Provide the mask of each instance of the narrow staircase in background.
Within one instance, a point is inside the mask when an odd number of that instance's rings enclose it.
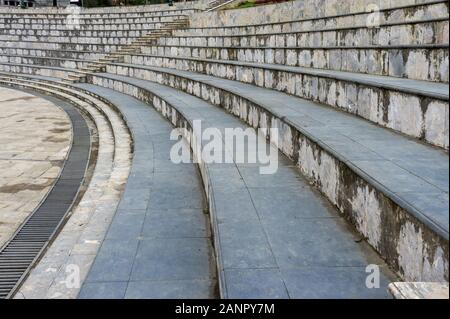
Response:
[[[123,62],[123,55],[127,54],[140,53],[141,46],[150,44],[154,41],[163,36],[171,36],[174,30],[185,28],[189,27],[189,17],[186,16],[169,22],[165,22],[163,27],[151,31],[145,35],[138,38],[130,44],[122,47],[115,52],[110,53],[96,61],[88,63],[87,66],[79,69],[82,73],[69,74],[66,81],[70,83],[84,82],[89,73],[104,72],[106,67],[110,63],[118,63]]]

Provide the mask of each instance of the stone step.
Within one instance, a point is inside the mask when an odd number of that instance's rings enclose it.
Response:
[[[164,56],[173,63],[180,63],[184,60],[188,60],[190,64],[205,65],[208,60],[223,60],[221,64],[227,65],[229,61],[236,61],[262,63],[273,63],[304,67],[320,68],[332,70],[385,75],[440,82],[448,82],[448,70],[445,66],[448,58],[448,49],[444,46],[394,47],[344,48],[330,48],[306,49],[296,48],[250,49],[229,49],[225,50],[209,48],[181,48],[156,46],[152,48],[142,47],[145,54],[130,57],[131,61],[151,60],[155,58]],[[98,59],[100,54],[87,51],[75,51],[22,48],[18,45],[10,48],[0,46],[0,53],[6,55],[17,55],[55,57],[60,56],[69,59]],[[211,65],[215,65],[212,61]]]
[[[160,24],[151,29],[139,30],[113,30],[103,31],[85,30],[41,30],[43,29],[30,30],[26,28],[17,30],[18,29],[12,29],[0,30],[1,35],[17,36],[28,37],[71,37],[85,37],[104,38],[127,37],[139,37],[147,34],[159,28],[165,24]]]
[[[271,90],[275,90],[326,104],[336,109],[348,112],[380,125],[443,148],[448,150],[448,123],[445,119],[448,112],[448,85],[429,82],[380,76],[304,68],[286,68],[279,72],[270,70],[268,65],[264,72],[264,78],[249,82],[276,94],[281,93],[280,98],[286,94]],[[147,66],[136,64],[117,63],[107,66],[107,72],[125,75],[136,73],[140,73],[140,77],[152,77],[156,74],[160,74],[167,78],[176,77],[200,82],[212,80],[217,80],[220,84],[223,79],[218,79],[214,76],[245,82],[249,79],[257,79],[256,70],[253,76],[237,71],[238,77],[234,77],[232,72],[219,69],[211,76],[179,70]],[[240,86],[241,83],[232,81],[233,85]],[[263,68],[258,63],[254,68]],[[317,87],[311,87],[312,83],[317,83]],[[245,86],[254,87],[247,84],[241,84]]]
[[[166,12],[158,14],[142,15],[118,15],[112,16],[104,15],[92,16],[81,14],[77,14],[77,19],[83,22],[89,21],[108,20],[138,20],[167,17],[182,18],[191,13],[192,12],[186,11],[187,12],[179,11],[174,11],[170,12]],[[57,21],[60,20],[65,20],[70,18],[70,14],[56,15],[44,15],[22,14],[18,15],[0,12],[0,18],[7,20],[36,20],[41,19]]]
[[[166,38],[161,38],[158,44],[165,45],[212,46],[225,47],[256,46],[260,47],[287,46],[299,47],[316,46],[338,46],[391,45],[407,45],[448,43],[448,36],[449,25],[448,16],[439,19],[418,20],[413,22],[398,22],[381,25],[376,28],[367,27],[365,23],[361,25],[353,25],[348,27],[334,28],[327,27],[319,28],[309,31],[303,31],[279,33],[266,33],[254,35],[235,35],[231,36],[223,35],[210,36],[201,34],[189,36],[173,36]]]
[[[104,46],[109,45],[123,46],[131,43],[135,40],[139,38],[139,36],[124,38],[126,37],[62,37],[44,36],[40,37],[26,36],[28,37],[18,36],[0,35],[0,41],[2,41],[10,43],[14,42],[25,43],[50,43],[62,45],[64,44],[81,45],[100,45]]]
[[[95,158],[97,162],[90,178],[89,186],[85,190],[84,196],[79,205],[73,208],[71,215],[56,238],[47,249],[39,264],[34,267],[20,289],[19,295],[25,298],[36,299],[48,298],[56,293],[62,298],[75,298],[77,290],[73,287],[68,290],[64,283],[53,279],[58,276],[65,276],[66,265],[76,263],[81,269],[81,283],[95,256],[97,246],[86,242],[88,238],[92,240],[102,235],[102,230],[106,231],[108,224],[108,216],[112,215],[120,199],[123,185],[126,181],[131,160],[131,137],[121,117],[110,107],[101,101],[78,94],[71,94],[54,86],[38,83],[34,80],[30,81],[2,74],[0,78],[0,82],[24,88],[31,89],[69,101],[82,110],[94,122],[98,133],[93,133],[92,139],[98,150]],[[48,277],[48,263],[55,267],[55,273]],[[68,244],[74,246],[70,248],[71,254],[61,255],[61,251],[69,250]]]
[[[78,15],[75,17],[83,24],[88,24],[93,22],[97,22],[104,21],[107,23],[120,22],[120,21],[133,23],[133,22],[148,22],[157,21],[161,19],[171,19],[173,20],[185,17],[187,15],[191,13],[187,12],[172,12],[172,13],[152,15],[150,16],[126,16],[104,17],[93,17]],[[17,16],[0,12],[0,22],[10,23],[11,22],[19,22],[19,23],[31,21],[37,21],[48,20],[51,22],[61,22],[66,21],[72,17],[68,14],[63,15],[59,16],[48,16],[28,15],[30,16],[22,15]]]
[[[97,60],[105,55],[103,53],[87,51],[79,51],[75,50],[69,51],[60,50],[44,49],[24,48],[19,46],[11,47],[0,46],[0,54],[6,56],[29,56],[42,57],[57,58],[70,59],[93,60]]]
[[[445,64],[448,59],[448,49],[443,46],[434,46],[412,47],[398,47],[351,49],[320,49],[316,50],[300,49],[286,49],[264,50],[254,50],[254,56],[251,50],[239,50],[236,55],[230,56],[230,51],[221,50],[214,52],[210,49],[205,50],[212,57],[206,58],[199,51],[195,51],[195,55],[199,55],[203,58],[195,56],[183,50],[185,57],[175,53],[182,51],[170,52],[170,46],[165,50],[161,50],[157,47],[149,48],[145,47],[141,48],[144,53],[124,56],[126,63],[149,63],[156,66],[167,66],[181,65],[185,68],[211,73],[216,72],[224,68],[230,69],[243,67],[243,74],[254,65],[269,65],[276,69],[285,70],[291,67],[301,67],[377,75],[396,77],[418,80],[449,83],[449,71]],[[161,55],[162,51],[168,54]],[[252,78],[256,78],[255,73]]]
[[[22,24],[41,25],[47,24],[59,27],[71,28],[71,25],[92,26],[92,27],[109,25],[142,24],[161,22],[169,22],[179,17],[177,16],[167,16],[159,18],[137,18],[123,19],[119,18],[115,19],[86,19],[70,20],[66,17],[67,18],[55,19],[48,19],[44,18],[40,19],[24,19],[6,18],[0,15],[0,26],[2,27],[10,25]]]
[[[446,281],[448,265],[448,229],[448,153],[424,145],[344,113],[284,94],[232,81],[183,72],[183,81],[177,80],[177,72],[171,71],[167,78],[160,72],[143,72],[134,74],[148,81],[158,82],[193,94],[222,107],[255,127],[276,127],[280,129],[281,142],[278,147],[299,166],[301,170],[356,227],[368,240],[371,245],[407,280],[422,280],[429,278]],[[98,86],[123,79],[123,75],[97,73],[87,79]],[[411,250],[410,244],[416,242],[423,242],[422,248]],[[370,221],[365,222],[367,216],[372,216]]]
[[[428,282],[397,282],[389,284],[389,290],[395,299],[444,299],[449,300],[449,283],[447,282],[438,283]]]
[[[14,41],[10,41],[8,42],[3,42],[2,45],[3,47],[8,46],[12,48],[20,47],[23,48],[35,49],[73,51],[87,51],[105,53],[114,52],[126,45],[114,44],[88,44],[65,42],[51,42],[29,41],[16,42]]]
[[[113,99],[123,111],[135,138],[135,152],[131,174],[120,205],[100,250],[80,293],[79,298],[105,297],[98,288],[107,285],[113,285],[117,278],[129,281],[128,290],[120,297],[161,298],[203,298],[214,297],[214,286],[215,272],[211,265],[211,257],[207,216],[203,214],[201,182],[194,183],[197,173],[192,164],[180,166],[170,163],[164,151],[168,152],[172,142],[169,140],[170,130],[159,115],[153,114],[143,103],[133,102],[131,98],[115,93],[106,95],[109,100]],[[189,186],[171,190],[175,198],[169,197],[142,209],[142,201],[149,200],[146,190],[153,196],[160,198],[160,194],[167,194],[168,189],[155,186],[163,183],[174,185],[187,178]],[[115,258],[117,250],[134,257],[125,261],[135,270],[132,274],[124,273],[110,265],[119,261]],[[173,233],[178,228],[175,224],[181,222],[185,229],[182,234]],[[135,240],[142,247],[136,252],[136,246],[131,243],[127,246],[127,242]],[[148,258],[154,259],[154,269],[148,269]],[[105,246],[114,247],[114,256],[109,256],[109,251]],[[179,289],[173,291],[174,284],[179,287],[186,286],[181,293]],[[180,254],[181,251],[192,251],[198,251],[194,254]],[[142,232],[140,232],[141,227],[132,227],[145,221]],[[158,270],[162,268],[167,269],[164,275]],[[164,215],[159,216],[160,209],[164,209]],[[186,264],[197,265],[188,269]],[[168,251],[168,242],[173,244]],[[176,175],[171,174],[174,170],[178,171]],[[167,140],[162,139],[163,133]],[[185,227],[192,225],[190,230]],[[97,279],[101,276],[100,283]]]
[[[72,32],[76,31],[83,32],[91,31],[102,32],[127,31],[150,31],[163,25],[165,21],[159,22],[137,23],[122,24],[88,25],[80,25],[75,29],[66,24],[58,25],[41,24],[21,23],[16,23],[8,24],[0,23],[0,32],[8,32],[8,30],[14,30],[10,32],[19,32],[16,34],[23,34],[39,32],[48,32],[52,31],[63,32]]]
[[[448,86],[444,84],[438,84],[427,82],[376,76],[343,72],[337,72],[300,68],[287,68],[277,72],[284,75],[271,74],[272,83],[257,82],[252,83],[262,87],[270,88],[313,100],[318,101],[360,116],[378,124],[426,141],[432,144],[448,149],[448,125],[445,121],[445,115],[448,110]],[[142,74],[156,72],[166,73],[169,78],[171,74],[184,74],[188,72],[148,67],[132,64],[119,64],[107,66],[108,72],[121,73],[142,69]],[[308,75],[313,82],[315,78],[331,83],[324,86],[318,87],[316,92],[306,91],[304,87],[297,91],[297,86],[289,83],[297,83],[295,76],[300,77],[299,83],[309,83]],[[389,96],[389,99],[370,99],[366,101],[365,96],[369,89],[377,96]],[[336,96],[340,95],[341,99],[330,99],[330,89],[334,82],[336,88],[342,88],[343,93],[336,89]],[[214,76],[230,78],[230,74],[218,72]],[[356,90],[353,95],[348,95],[346,87],[351,87]],[[384,112],[379,114],[380,102],[384,102],[383,108]],[[426,100],[428,108],[424,109],[419,106]],[[232,78],[246,83],[245,77]],[[441,122],[435,120],[433,114],[442,114],[438,118]],[[102,60],[111,62],[115,60],[115,57]],[[287,72],[295,72],[291,77],[286,77]],[[417,102],[418,107],[412,109],[413,101]],[[274,66],[267,66],[268,70],[279,68]],[[410,114],[415,120],[410,119],[406,114]],[[408,107],[408,112],[400,111]],[[327,94],[322,94],[322,90],[326,90]],[[408,103],[402,101],[406,98]],[[277,78],[280,82],[273,80]],[[256,67],[261,68],[258,64]]]
[[[209,298],[217,297],[214,290],[216,278],[215,263],[210,238],[208,215],[204,214],[205,207],[201,182],[194,164],[177,165],[171,162],[168,153],[174,142],[169,139],[171,126],[146,104],[118,92],[89,90],[94,94],[98,94],[116,104],[126,117],[135,138],[135,154],[131,173],[121,203],[95,261],[79,294],[78,298],[104,298],[112,294],[116,298]],[[128,285],[116,285],[117,281],[126,282]],[[121,267],[115,267],[119,262]]]
[[[278,171],[271,175],[260,175],[258,164],[226,164],[201,162],[201,172],[203,181],[207,188],[218,266],[221,298],[381,298],[386,297],[386,283],[394,277],[383,263],[364,242],[358,242],[358,236],[347,227],[337,211],[324,201],[311,187],[306,180],[299,178],[297,170],[287,158],[280,158]],[[139,98],[145,103],[151,102],[152,106],[176,126],[191,128],[194,120],[202,120],[204,129],[211,127],[223,133],[225,128],[248,128],[244,124],[212,105],[192,96],[170,88],[145,81],[123,77],[116,82],[109,80],[99,84]],[[378,265],[381,270],[381,289],[367,289],[364,284],[367,274],[365,270],[368,264]],[[77,86],[109,98],[114,95],[110,90],[87,84],[81,84]],[[328,289],[337,285],[342,289]],[[118,82],[125,84],[119,87]],[[246,151],[238,148],[238,152]],[[175,113],[177,120],[173,121]]]
[[[422,47],[396,47],[389,49],[364,49],[358,50],[354,49],[318,50],[312,52],[308,50],[301,50],[297,52],[288,48],[285,58],[280,55],[281,48],[277,52],[277,61],[272,60],[271,67],[284,70],[283,64],[292,67],[296,66],[377,75],[381,75],[429,81],[448,83],[448,70],[445,66],[445,62],[448,58],[448,49],[440,46],[426,46]],[[214,53],[212,59],[175,56],[171,54],[160,55],[161,50],[156,49],[157,54],[148,53],[128,55],[124,52],[117,52],[116,56],[122,55],[127,63],[144,63],[151,65],[168,67],[179,64],[186,68],[212,74],[222,68],[238,68],[242,66],[251,66],[256,64],[250,62],[264,63],[265,55],[257,55],[253,56],[238,54],[238,57],[230,56],[226,59],[219,60]],[[85,59],[92,60],[89,53],[84,54],[77,51],[57,51],[34,49],[0,48],[0,53],[4,54],[2,62],[15,61],[20,64],[19,56],[24,56],[24,60],[30,59],[39,54],[49,59],[49,63],[53,63],[54,56],[61,56],[68,60],[74,60]],[[145,44],[138,43],[128,46],[129,49],[141,49]],[[269,61],[270,53],[266,52]],[[236,59],[244,59],[238,63]],[[149,51],[144,47],[142,51]],[[213,53],[207,49],[209,53]]]
[[[339,15],[331,14],[328,16],[320,16],[315,18],[307,17],[303,19],[273,23],[265,23],[253,24],[250,22],[243,25],[235,25],[219,26],[215,25],[200,27],[192,27],[188,29],[177,31],[178,35],[194,36],[197,35],[244,35],[266,33],[273,33],[314,30],[326,27],[332,28],[345,27],[349,27],[357,25],[365,25],[369,22],[388,23],[393,23],[401,21],[410,22],[422,19],[427,19],[440,18],[448,16],[448,2],[443,0],[426,3],[413,3],[406,6],[397,2],[392,4],[387,8],[381,8],[378,12],[368,12],[368,10],[358,10]],[[194,24],[203,17],[196,17]]]

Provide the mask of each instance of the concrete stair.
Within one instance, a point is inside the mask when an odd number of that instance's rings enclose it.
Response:
[[[448,4],[444,1],[403,1],[381,7],[377,28],[366,24],[371,15],[364,10],[338,8],[339,14],[305,13],[304,18],[284,22],[239,25],[233,20],[224,25],[198,13],[190,20],[156,22],[159,28],[135,37],[127,45],[99,44],[72,44],[66,41],[54,41],[46,33],[18,34],[4,30],[2,39],[16,40],[17,46],[9,47],[0,42],[0,70],[16,81],[32,81],[37,88],[63,78],[62,87],[110,101],[124,113],[147,109],[158,112],[175,127],[183,128],[195,158],[203,159],[193,143],[202,136],[193,130],[194,120],[202,120],[205,129],[214,128],[222,134],[227,127],[262,129],[264,145],[279,154],[279,171],[272,175],[258,175],[258,165],[232,163],[228,165],[200,161],[198,166],[208,205],[220,296],[226,298],[388,298],[387,287],[390,281],[448,282],[448,174]],[[93,292],[110,290],[121,298],[139,295],[127,294],[123,285],[111,283],[140,281],[139,275],[114,279],[114,270],[107,285],[100,285],[102,272],[110,266],[105,257],[112,248],[137,251],[129,246],[106,247],[89,274],[81,296],[99,297]],[[372,263],[381,267],[382,290],[370,290],[360,284],[366,279],[366,267]],[[132,16],[96,15],[85,16],[84,35],[89,33],[88,21],[93,21],[92,30],[104,19],[127,25]],[[153,296],[157,288],[146,272],[148,284],[141,296]],[[145,139],[157,140],[145,133],[134,149],[145,149]],[[208,291],[216,277],[201,278],[207,283],[198,291]],[[114,39],[113,32],[100,36],[101,29],[95,38]],[[142,261],[155,260],[155,255],[143,253]],[[40,37],[44,42],[31,45],[33,36]],[[58,26],[58,36],[71,34]],[[90,53],[97,47],[103,56]],[[278,138],[269,129],[278,129]],[[160,251],[149,246],[146,251]],[[22,19],[13,15],[7,19]]]
[[[92,63],[85,67],[80,68],[80,71],[88,74],[103,71],[105,67],[104,63],[108,63],[124,61],[123,60],[122,54],[128,54],[138,52],[142,45],[147,45],[150,41],[155,40],[163,35],[167,35],[177,29],[187,27],[189,24],[189,19],[184,17],[179,19],[168,22],[163,23],[162,29],[157,29],[152,31],[141,37],[139,37],[132,41],[129,45],[119,48],[117,51],[107,55]],[[76,82],[83,81],[84,77],[82,74],[72,74],[74,75],[69,75],[68,80],[70,82]]]

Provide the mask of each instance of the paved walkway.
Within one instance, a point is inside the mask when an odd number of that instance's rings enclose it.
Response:
[[[7,241],[32,211],[36,209],[55,183],[60,173],[70,147],[72,139],[72,128],[70,120],[65,112],[49,100],[21,91],[0,87],[0,224],[0,248]]]
[[[295,165],[280,154],[279,169],[274,175],[261,175],[257,164],[209,164],[208,169],[213,203],[209,206],[214,207],[215,246],[220,257],[219,266],[224,286],[221,291],[222,296],[232,298],[388,298],[387,285],[395,277],[372,249],[358,237],[330,204],[302,178]],[[114,75],[108,76],[146,89],[161,97],[171,105],[176,107],[188,120],[201,119],[203,128],[216,128],[223,133],[225,128],[244,128],[248,127],[231,115],[191,95],[152,82]],[[365,267],[370,264],[380,265],[380,279],[381,285],[379,289],[368,289],[365,284],[367,275]],[[152,272],[154,259],[148,259],[147,269]],[[81,85],[95,91],[100,90],[92,85]],[[163,135],[158,138],[163,144],[167,137]],[[246,150],[237,147],[237,154]],[[172,260],[175,265],[180,258]]]
[[[110,100],[123,112],[134,137],[134,157],[131,171],[122,200],[96,258],[82,287],[79,298],[212,298],[216,296],[215,262],[211,245],[208,217],[204,213],[205,203],[201,181],[196,168],[193,164],[176,165],[171,162],[169,156],[170,149],[175,142],[169,140],[171,126],[155,111],[147,105],[126,95],[111,90],[80,83],[80,87],[86,88]]]

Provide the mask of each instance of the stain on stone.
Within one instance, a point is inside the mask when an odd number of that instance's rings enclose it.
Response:
[[[27,190],[32,191],[39,191],[44,189],[52,185],[54,181],[55,180],[49,179],[45,182],[46,183],[40,184],[20,183],[16,184],[1,186],[0,189],[0,193],[7,193],[12,194]]]

